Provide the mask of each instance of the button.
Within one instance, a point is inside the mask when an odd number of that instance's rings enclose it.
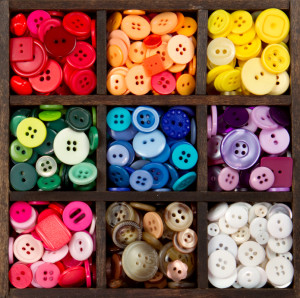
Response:
[[[119,12],[113,12],[115,13],[111,14],[107,21],[106,28],[108,32],[111,32],[119,28],[121,24],[122,20],[122,14]]]
[[[287,284],[293,280],[294,270],[292,263],[288,260],[284,258],[280,257],[276,257],[269,260],[269,261],[266,266],[266,273],[269,281],[273,284],[277,286],[282,286]]]
[[[37,268],[35,275],[36,282],[42,287],[45,288],[52,288],[56,286],[60,275],[60,271],[58,267],[54,264],[50,263],[44,263]]]
[[[243,126],[248,122],[249,116],[249,115],[246,109],[241,107],[230,107],[226,109],[223,115],[223,118],[226,123],[230,126],[236,128],[242,127]]]
[[[17,139],[13,141],[10,146],[10,155],[12,159],[16,162],[24,162],[28,161],[31,157],[33,153],[33,150],[24,146],[17,140]]]
[[[259,191],[263,191],[269,189],[273,185],[275,178],[274,174],[269,168],[265,167],[258,167],[251,172],[251,173],[249,182],[251,187],[254,189]]]
[[[32,212],[32,208],[28,203],[24,202],[16,202],[11,205],[9,213],[11,218],[15,221],[19,223],[21,223],[25,222],[30,219]]]
[[[148,93],[151,89],[151,77],[150,77],[146,75],[144,67],[142,65],[138,65],[133,67],[128,71],[128,72],[125,78],[126,83],[127,87],[130,91],[132,93],[136,95],[143,95]]]
[[[179,191],[183,190],[187,188],[194,183],[197,177],[197,174],[194,172],[190,172],[185,174],[176,180],[173,185],[172,188],[174,191]]]
[[[142,239],[149,244],[154,248],[157,250],[161,250],[163,246],[161,242],[151,234],[147,232],[143,232],[142,235]]]
[[[207,74],[207,84],[213,83],[217,76],[224,72],[231,70],[233,70],[233,67],[230,65],[219,65],[221,66],[217,66],[209,71]]]
[[[236,263],[235,259],[232,254],[231,255],[228,251],[222,250],[217,250],[210,254],[209,258],[208,259],[208,268],[211,274],[216,277],[219,278],[226,278],[230,276],[234,271],[236,267]]]
[[[60,111],[49,111],[45,110],[47,111],[43,111],[39,113],[39,116],[38,114],[40,120],[44,121],[48,121],[50,122],[55,121],[61,118],[62,115]]]
[[[293,225],[291,219],[286,215],[282,213],[277,213],[279,214],[274,214],[268,221],[267,228],[270,235],[276,238],[283,238],[287,237],[291,234],[293,227]]]
[[[221,150],[220,150],[223,137],[219,135],[215,135],[217,136],[213,136],[208,140],[207,145],[207,154],[209,158],[213,160],[217,160],[221,158]]]
[[[162,42],[162,38],[161,35],[155,34],[151,34],[145,38],[143,42],[143,43],[146,47],[147,48],[152,49],[160,46]]]
[[[66,14],[63,19],[63,27],[70,33],[78,37],[85,37],[88,35],[89,38],[91,27],[91,21],[90,17],[86,14],[81,12],[73,12]]]
[[[170,262],[168,263],[167,270],[167,276],[174,281],[179,281],[186,278],[187,277],[187,273],[188,267],[186,264],[179,260],[174,260],[176,261]]]
[[[208,189],[212,191],[220,191],[222,190],[220,186],[219,187],[218,178],[220,171],[221,173],[222,168],[217,166],[211,166],[209,167],[208,168]]]
[[[10,173],[10,182],[12,187],[16,190],[21,191],[25,191],[33,189],[36,184],[37,180],[37,174],[34,167],[32,165],[25,163],[18,163],[11,168]]]
[[[130,42],[129,38],[126,34],[126,33],[121,30],[113,30],[109,35],[108,40],[115,39],[119,39],[124,42],[128,50],[129,50],[130,46]]]
[[[124,18],[123,19],[121,25],[121,30],[125,32],[130,39],[135,40],[141,40],[147,37],[150,33],[150,25],[143,17],[135,15],[129,15]]]
[[[111,165],[124,166],[125,166],[131,163],[131,162],[134,157],[133,154],[131,157],[131,152],[129,152],[129,149],[123,144],[113,144],[108,148],[107,153],[107,160]],[[133,150],[129,143],[128,144],[131,148],[132,152]]]
[[[193,168],[196,164],[198,160],[198,155],[197,151],[191,144],[187,143],[182,143],[184,144],[179,144],[173,151],[171,155],[171,158],[174,165],[178,168],[182,170],[187,170]]]
[[[240,228],[244,226],[248,221],[248,211],[244,208],[241,206],[236,205],[232,204],[227,210],[225,214],[225,219],[228,224],[232,227],[236,228]]]
[[[51,19],[44,20],[40,25],[38,29],[38,36],[41,41],[44,42],[44,38],[46,33],[51,29],[56,27],[60,27],[61,26],[61,22],[60,20],[55,18],[51,18]]]
[[[253,24],[253,20],[251,14],[248,12],[244,10],[237,10],[232,13],[231,16],[233,20],[233,25],[232,32],[236,34],[241,34],[247,31],[251,28]]]
[[[173,60],[173,62],[180,64],[188,63],[193,59],[194,53],[195,48],[192,42],[187,36],[178,34],[180,35],[173,36],[169,41],[167,45],[167,49],[169,57]]]
[[[28,287],[31,283],[33,276],[31,271],[29,267],[24,264],[18,263],[16,263],[10,268],[9,273],[9,280],[13,286],[17,288],[18,289],[23,289]]]
[[[84,232],[78,232],[74,233],[70,241],[69,246],[70,255],[76,260],[81,261],[88,259],[91,255],[93,251],[93,241],[91,237],[88,233]]]
[[[53,143],[55,138],[57,134],[55,131],[48,128],[47,129],[47,134],[46,138],[43,143],[39,146],[35,148],[35,151],[40,155],[53,154]]]
[[[234,270],[232,274],[229,277],[225,278],[218,278],[213,275],[208,271],[208,279],[211,284],[215,287],[222,289],[224,288],[228,288],[232,286],[233,286],[237,279],[237,270]]]
[[[276,75],[276,83],[275,85],[269,94],[272,95],[281,95],[283,94],[287,91],[289,87],[290,79],[289,74],[285,71],[281,73]]]
[[[239,182],[239,175],[237,171],[228,167],[224,167],[220,172],[218,176],[218,183],[221,188],[226,191],[231,191],[236,188]]]
[[[238,228],[231,227],[227,222],[225,218],[225,216],[224,216],[220,218],[218,223],[219,225],[219,227],[222,233],[227,234],[233,234],[237,232],[238,230]]]
[[[282,213],[288,216],[292,219],[292,212],[290,208],[286,205],[281,203],[277,203],[275,204],[269,208],[267,216],[267,219],[269,219],[274,215],[278,213]]]
[[[68,173],[70,180],[74,183],[78,185],[86,185],[96,180],[97,176],[97,168],[92,164],[85,162],[83,162],[78,164],[71,167]]]
[[[143,166],[142,170],[146,170],[147,171],[151,174],[153,178],[153,182],[152,189],[158,189],[164,187],[167,183],[169,179],[169,174],[168,170],[163,164],[155,162],[151,162]]]
[[[182,74],[177,80],[176,84],[176,88],[177,92],[181,95],[190,95],[194,92],[196,83],[194,78],[192,75],[188,74]]]
[[[69,108],[66,114],[66,123],[74,130],[79,132],[88,130],[92,124],[92,117],[89,111],[85,109],[78,107],[71,107],[73,108]]]
[[[207,48],[207,57],[213,64],[218,65],[224,65],[228,64],[234,59],[235,55],[235,47],[233,43],[229,39],[222,37],[220,37],[215,39],[210,42]]]
[[[184,35],[189,37],[193,35],[194,35],[197,30],[197,23],[193,18],[189,17],[184,17],[184,22],[180,29],[176,32],[180,35]]]
[[[121,65],[124,65],[128,57],[128,53],[129,49],[127,47],[125,43],[122,39],[118,38],[110,38],[107,44],[108,49],[112,46],[116,46],[121,50],[122,54],[122,58]],[[110,49],[107,54],[108,54],[112,51]],[[114,55],[115,58],[119,59],[121,58],[118,58]]]
[[[240,245],[238,249],[238,258],[242,265],[246,266],[250,266],[250,267],[259,265],[260,264],[264,261],[265,257],[265,251],[263,247],[259,244],[253,241],[247,241]]]
[[[151,174],[147,171],[143,170],[136,170],[135,172],[130,175],[130,180],[129,178],[130,185],[134,190],[139,191],[146,191],[153,187],[153,178]]]
[[[164,71],[165,70],[164,63],[160,55],[161,54],[155,54],[143,60],[143,66],[147,76],[151,77]],[[172,72],[170,68],[168,70]]]
[[[58,282],[58,284],[62,287],[68,288],[75,287],[79,287],[83,285],[85,283],[86,279],[86,273],[84,268],[80,266],[75,266],[65,270],[60,276]]]
[[[174,77],[171,73],[167,71],[164,71],[160,73],[152,76],[151,79],[151,85],[154,91],[155,91],[158,93],[163,95],[170,94],[175,90],[176,85],[176,81]]]
[[[218,9],[220,10],[216,10],[209,16],[208,21],[208,29],[209,33],[214,35],[221,34],[222,34],[227,31],[230,26],[231,28],[231,20],[232,18],[230,14],[224,10]]]
[[[128,54],[131,61],[135,63],[142,63],[146,55],[146,47],[143,42],[139,41],[135,41],[137,42],[133,42],[130,46],[129,52]]]
[[[253,41],[256,35],[255,27],[253,25],[249,30],[243,33],[238,34],[234,33],[231,32],[227,37],[229,39],[237,46],[240,46],[245,45]]]
[[[11,37],[9,46],[10,48],[10,61],[12,62],[27,61],[33,60],[33,38],[31,37],[20,37],[18,38],[12,38]]]
[[[237,281],[241,287],[249,289],[256,288],[260,281],[260,274],[257,268],[258,267],[242,267],[238,272]]]
[[[139,106],[141,107],[136,108],[133,113],[132,116],[132,122],[136,129],[137,129],[142,132],[151,132],[157,128],[159,124],[160,119],[158,114],[156,110],[150,107],[143,106]]]
[[[278,128],[278,124],[272,120],[269,113],[270,109],[270,107],[264,106],[258,106],[253,109],[251,114],[251,118],[256,125],[260,128],[263,129],[272,130]]]
[[[143,220],[143,226],[145,231],[153,235],[157,239],[161,237],[163,233],[163,223],[161,218],[159,214],[155,212],[148,212],[144,215]]]
[[[36,163],[36,170],[39,176],[45,177],[49,177],[55,174],[57,170],[57,164],[55,160],[55,159],[50,156],[43,156],[39,158]]]
[[[95,50],[89,43],[81,41],[80,41],[76,43],[76,46],[74,50],[67,57],[67,62],[73,67],[77,69],[83,69],[91,67],[94,63],[96,59],[96,55]]]
[[[123,59],[123,54],[120,48],[116,45],[110,45],[107,49],[107,59],[109,64],[114,67],[118,67],[122,65]]]
[[[228,208],[228,204],[224,202],[216,205],[209,210],[207,215],[207,219],[212,222],[219,220],[220,218],[224,216]]]
[[[51,19],[51,17],[49,13],[45,11],[41,10],[35,10],[28,15],[27,20],[27,25],[29,30],[33,37],[37,38],[38,36],[38,31],[39,27],[43,21],[50,19]]]
[[[30,84],[27,79],[22,78],[19,76],[12,76],[10,80],[10,86],[13,91],[19,95],[31,95],[32,93],[32,88]]]
[[[46,262],[51,263],[55,263],[61,260],[67,255],[69,250],[68,245],[64,245],[63,247],[58,250],[54,251],[52,251],[46,250],[43,255],[42,258],[43,261]]]
[[[265,218],[255,217],[251,222],[249,227],[250,229],[251,236],[254,238],[261,232],[263,232],[267,231],[267,220]]]
[[[290,125],[291,120],[290,113],[289,109],[287,109],[283,107],[276,107],[272,106],[271,108],[270,106],[269,114],[272,119],[273,120],[278,124],[285,127],[286,126]]]
[[[287,236],[288,237],[278,239],[271,236],[268,241],[268,246],[274,253],[279,254],[283,254],[288,252],[291,250],[293,243],[293,239],[291,235]]]
[[[147,51],[146,57],[148,58],[148,54],[150,57],[154,55],[159,54],[163,63],[163,65],[164,69],[168,69],[172,66],[174,62],[170,57],[168,53],[167,46],[168,46],[168,42],[162,42],[162,44],[158,47],[154,49],[150,49],[149,53],[149,55]]]
[[[122,167],[115,165],[110,165],[108,171],[108,177],[116,186],[121,187],[125,187],[129,186],[129,175],[127,171]]]
[[[249,228],[246,226],[239,228],[237,232],[236,232],[231,235],[232,239],[236,242],[237,245],[239,245],[249,240],[251,235],[250,234]]]
[[[128,110],[127,110],[124,108],[118,107],[113,109],[108,112],[106,120],[108,125],[112,130],[117,131],[123,131],[127,129],[130,126],[131,122],[131,116]]]
[[[105,218],[106,218],[106,223],[107,223],[109,227],[113,228],[116,224],[124,220],[134,220],[135,215],[134,210],[130,205],[124,202],[115,202],[108,207]]]
[[[178,246],[174,245],[178,250],[184,253],[190,253],[195,250],[198,240],[197,234],[191,229],[186,229],[186,230],[179,232],[175,234],[173,240],[173,244],[175,244],[175,240],[176,238],[176,243],[178,243]]]
[[[169,33],[174,30],[177,25],[177,16],[175,13],[171,12],[165,12],[158,14],[150,21],[151,31],[155,34],[163,35]]]
[[[55,156],[61,161],[66,164],[71,165],[77,164],[85,160],[89,153],[89,142],[88,138],[85,133],[81,132],[77,132],[69,128],[65,128],[59,132],[55,138],[53,145]]]
[[[49,177],[40,177],[37,182],[38,187],[42,190],[47,191],[55,190],[56,189],[60,186],[61,182],[61,177],[55,174],[53,176]]]
[[[15,35],[19,36],[23,36],[27,29],[27,21],[25,15],[21,13],[18,14],[11,18],[10,23],[10,32]]]

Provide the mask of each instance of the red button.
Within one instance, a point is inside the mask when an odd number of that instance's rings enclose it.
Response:
[[[53,202],[47,206],[51,209],[55,210],[56,211],[62,215],[65,207],[64,205],[57,202]]]
[[[61,26],[61,21],[57,19],[51,18],[53,19],[50,19],[43,21],[40,25],[38,29],[38,36],[41,41],[44,42],[44,37],[47,32],[48,31],[53,28]]]
[[[19,13],[11,19],[10,24],[10,29],[11,33],[16,34],[14,35],[20,36],[24,35],[27,29],[27,21],[25,15],[21,13]]]
[[[96,76],[94,72],[88,69],[84,70],[78,70],[74,71],[72,75],[71,75],[69,87],[74,94],[81,95],[87,95],[91,93],[92,93],[96,86],[97,80]]]
[[[79,43],[78,41],[74,50],[71,54],[67,56],[67,62],[73,67],[77,69],[83,69],[88,68],[92,66],[96,59],[96,54],[95,50],[90,44],[86,42],[80,41]]]
[[[72,74],[76,69],[71,66],[70,64],[66,63],[65,64],[63,68],[64,80],[64,81],[69,87],[70,78]]]
[[[162,39],[160,35],[156,34],[152,34],[150,35],[144,39],[143,43],[144,43],[147,48],[153,49],[161,45],[162,43]]]
[[[10,80],[10,85],[13,91],[18,94],[21,95],[28,95],[32,94],[32,88],[28,80],[20,77],[21,76],[13,76]]]
[[[58,86],[59,87],[55,89],[55,94],[60,95],[71,95],[72,93],[69,88],[66,84],[67,83],[63,82]]]
[[[50,15],[52,17],[63,18],[65,14],[63,12],[59,11],[47,11]]]
[[[44,38],[45,46],[46,49],[52,56],[57,57],[64,57],[70,54],[75,48],[76,44],[76,40],[75,36],[66,31],[62,26],[61,26],[50,29],[47,33],[46,33]]]
[[[9,279],[12,285],[17,288],[19,289],[23,289],[28,287],[31,283],[32,279],[33,278],[31,269],[26,266],[26,265],[19,263],[15,263],[11,268],[9,271]]]
[[[30,77],[38,75],[44,68],[47,62],[48,58],[46,51],[44,47],[41,42],[37,40],[33,40],[33,60],[29,61],[21,62],[13,62],[12,61],[11,66],[15,73],[16,73],[21,76],[26,77]]]
[[[43,220],[47,217],[53,214],[54,214],[61,218],[61,215],[56,211],[52,209],[48,209],[50,208],[43,210],[39,215],[37,221],[37,223],[41,222]]]
[[[170,72],[166,71],[163,72],[155,75],[151,77],[151,83],[153,90],[159,93],[160,94],[164,94],[164,95],[172,93],[175,90],[176,86],[176,81],[174,77]]]
[[[21,37],[17,38],[11,38],[10,41],[10,61],[14,62],[23,61],[29,61],[33,60],[33,38],[31,37]]]
[[[60,275],[58,282],[58,284],[62,287],[68,288],[73,287],[78,287],[82,286],[85,283],[86,279],[86,275],[85,270],[83,267],[75,266],[77,267],[73,267],[66,270]]]
[[[81,261],[75,260],[70,254],[69,252],[65,257],[61,260],[65,267],[69,268],[77,266],[81,266],[83,262]]]
[[[91,27],[91,20],[89,16],[84,13],[80,12],[71,12],[66,15],[63,20],[63,25],[66,30],[72,34],[80,37],[90,35]]]
[[[62,81],[63,73],[62,75],[62,70],[60,66],[55,60],[49,59],[48,63],[43,71],[38,75],[34,77],[29,78],[29,82],[30,82],[33,89],[39,92],[45,93],[54,91],[60,84]]]
[[[91,22],[91,37],[92,45],[95,49],[96,47],[96,22],[97,21],[93,20]]]

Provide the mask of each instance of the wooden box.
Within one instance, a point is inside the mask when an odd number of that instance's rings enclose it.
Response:
[[[300,107],[299,103],[300,89],[300,0],[175,0],[169,1],[153,0],[149,1],[137,0],[50,0],[0,0],[0,18],[1,22],[0,35],[0,133],[1,137],[0,148],[1,155],[0,162],[1,177],[0,182],[0,218],[2,226],[0,230],[0,251],[1,267],[0,274],[0,297],[161,297],[174,297],[178,296],[191,297],[293,297],[300,296],[300,185],[296,182],[300,174]],[[193,289],[136,289],[132,288],[110,289],[106,287],[105,267],[106,255],[106,243],[105,213],[108,202],[117,201],[171,201],[197,202],[197,230],[199,241],[197,252],[197,287]],[[108,106],[139,105],[158,105],[171,106],[180,104],[194,106],[196,111],[198,161],[196,190],[188,192],[172,192],[166,193],[148,192],[142,194],[138,192],[122,193],[106,191],[106,124],[105,119]],[[32,200],[67,201],[78,200],[95,202],[97,219],[97,283],[96,288],[64,289],[60,288],[48,289],[28,289],[20,290],[9,287],[8,274],[9,203],[17,200]],[[197,71],[196,75],[197,85],[194,96],[156,96],[150,95],[140,96],[130,95],[117,97],[107,94],[106,89],[106,18],[111,12],[125,9],[141,9],[149,11],[178,11],[189,12],[196,16],[198,24],[197,39]],[[99,172],[96,190],[88,192],[20,192],[10,191],[9,180],[9,122],[10,108],[16,106],[27,106],[56,103],[66,105],[97,106],[98,128],[100,135],[100,145],[97,151],[97,165]],[[206,145],[207,139],[206,118],[208,105],[284,105],[290,107],[292,122],[291,140],[292,156],[294,160],[294,170],[292,191],[287,193],[227,192],[207,192],[207,158]],[[288,289],[265,288],[261,289],[228,289],[222,290],[209,287],[207,275],[207,226],[206,215],[211,202],[223,202],[233,202],[239,201],[256,202],[280,202],[287,203],[292,207],[294,227],[293,233],[294,281]],[[10,95],[9,80],[9,18],[12,13],[31,11],[36,9],[71,11],[85,11],[96,15],[97,33],[97,89],[94,94],[87,96],[72,95],[68,96],[24,96]],[[291,65],[290,69],[291,81],[290,94],[281,96],[206,96],[206,68],[207,22],[209,13],[216,9],[235,10],[242,9],[250,11],[267,9],[273,7],[282,9],[289,15],[291,23],[289,47],[291,55]]]

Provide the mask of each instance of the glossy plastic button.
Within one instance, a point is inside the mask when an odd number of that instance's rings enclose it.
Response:
[[[118,108],[114,108],[108,112],[106,119],[108,125],[112,130],[117,131],[123,131],[127,129],[130,126],[131,122],[131,116],[128,110],[124,109],[126,108],[116,107]]]
[[[66,116],[66,123],[74,130],[79,132],[88,130],[92,124],[92,117],[89,111],[80,107],[73,107],[68,109]]]
[[[71,167],[68,173],[70,180],[74,183],[78,185],[86,185],[94,181],[97,177],[97,167],[92,164],[87,162],[83,162],[78,164]]]
[[[164,12],[155,16],[151,21],[150,25],[151,27],[151,31],[156,34],[163,35],[169,33],[176,27],[177,23],[177,16],[175,13],[171,12]]]
[[[12,159],[16,162],[25,162],[29,160],[32,157],[33,151],[31,148],[24,147],[17,139],[13,141],[10,146],[10,155]]]
[[[150,31],[150,25],[143,17],[135,15],[129,15],[122,19],[121,27],[122,31],[124,31],[130,39],[135,40],[141,40],[145,38],[149,35]]]
[[[71,255],[75,260],[82,261],[88,259],[91,255],[93,251],[93,241],[90,235],[86,232],[77,232],[75,233],[74,233],[69,244],[69,250]]]
[[[60,271],[58,267],[54,264],[50,263],[44,263],[38,267],[35,274],[35,278],[37,282],[41,287],[46,288],[52,288],[56,286],[60,275]]]
[[[24,202],[16,202],[12,204],[10,208],[10,217],[15,221],[19,223],[26,222],[31,216],[32,212],[32,208],[28,203]]]
[[[235,189],[239,182],[239,175],[237,171],[228,167],[224,167],[220,172],[218,176],[218,181],[219,185],[223,190],[228,191]]]
[[[45,177],[49,177],[55,174],[57,170],[57,163],[53,157],[49,156],[43,156],[39,158],[36,163],[36,170],[39,176]]]
[[[65,270],[60,276],[58,282],[59,285],[64,288],[79,287],[83,285],[86,281],[86,273],[84,268],[80,266],[75,266]]]
[[[147,76],[144,67],[141,65],[136,65],[138,66],[133,66],[128,72],[125,78],[126,83],[128,90],[132,93],[136,95],[143,95],[148,93],[151,89],[151,77]]]
[[[95,50],[90,44],[86,42],[81,41],[76,43],[76,47],[75,48],[70,55],[67,56],[67,62],[73,67],[77,69],[83,69],[91,67],[94,63],[96,59],[96,55]]]
[[[136,129],[137,129],[142,132],[150,132],[154,130],[158,127],[160,119],[158,114],[156,110],[150,107],[143,106],[139,106],[141,107],[136,108],[133,113],[132,116],[132,122]]]
[[[136,171],[132,173],[129,180],[130,184],[131,187],[137,191],[146,191],[152,188],[153,184],[153,178],[151,174],[147,171],[143,170],[136,170]]]
[[[119,187],[127,187],[129,184],[129,175],[127,171],[122,167],[115,165],[110,165],[108,171],[108,176],[109,180]]]
[[[257,126],[258,127],[262,129],[271,130],[278,128],[278,124],[272,119],[269,113],[270,109],[270,107],[264,106],[258,106],[253,109],[251,113],[251,118],[252,120]]]
[[[73,93],[79,95],[87,95],[91,93],[92,93],[95,88],[97,83],[97,79],[95,74],[92,70],[88,69],[83,69],[81,70],[76,70],[70,75],[69,84],[70,85],[68,85]]]
[[[170,39],[167,46],[167,50],[170,58],[176,63],[181,64],[188,63],[193,59],[194,53],[195,48],[192,42],[187,36],[181,35],[176,35]]]
[[[36,10],[34,11],[28,15],[27,20],[27,25],[29,30],[33,37],[38,37],[38,31],[39,27],[43,21],[50,19],[51,19],[51,17],[49,13],[45,11],[41,10]]]
[[[18,264],[16,263],[10,268],[9,273],[9,280],[13,286],[17,288],[18,289],[23,289],[28,287],[31,283],[33,277],[30,268],[24,264]]]
[[[37,174],[35,169],[32,165],[25,163],[18,163],[11,168],[10,173],[10,182],[12,186],[15,190],[22,191],[27,191],[32,189],[36,185],[37,179]]]
[[[91,27],[91,21],[90,17],[86,14],[82,12],[71,12],[64,16],[63,21],[63,25],[66,30],[70,33],[76,36],[81,37],[89,36],[90,35]]]
[[[166,71],[164,71],[151,77],[151,83],[153,90],[162,95],[171,94],[175,89],[176,85],[176,81],[174,77],[170,72]]]
[[[235,55],[235,47],[233,43],[229,39],[222,37],[214,39],[210,42],[207,48],[207,56],[210,61],[214,64],[217,65],[224,65],[228,64],[234,59]]]
[[[153,182],[152,189],[158,189],[164,187],[167,183],[169,179],[169,174],[168,170],[163,164],[155,162],[152,162],[147,164],[141,169],[147,171],[151,174],[153,178]]]
[[[176,167],[182,170],[187,170],[193,168],[196,164],[198,160],[198,152],[191,144],[187,143],[186,144],[182,144],[177,146],[173,151],[171,155],[172,161]]]

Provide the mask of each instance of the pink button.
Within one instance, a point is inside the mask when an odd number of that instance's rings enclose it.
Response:
[[[44,42],[44,37],[47,32],[48,31],[53,28],[61,26],[61,22],[60,20],[55,18],[51,18],[51,19],[46,20],[40,24],[39,28],[38,29],[38,36],[41,41]]]
[[[176,282],[178,282],[181,280],[186,278],[187,276],[188,267],[186,264],[179,260],[174,260],[176,261],[170,262],[168,263],[167,270],[167,276],[171,279]]]
[[[86,42],[80,41],[81,42],[77,42],[76,46],[72,53],[71,54],[67,56],[67,62],[73,67],[77,69],[85,69],[91,67],[94,63],[96,59],[96,54],[95,50],[90,44]]]
[[[249,115],[249,117],[248,121],[242,128],[250,131],[254,133],[256,132],[258,127],[257,126],[253,120],[251,116],[252,110],[253,109],[247,108],[246,109]]]
[[[239,172],[229,167],[226,167],[222,169],[218,177],[218,181],[219,185],[223,190],[228,191],[235,189],[238,184],[239,180]]]
[[[292,186],[292,181],[293,163],[293,159],[289,157],[262,157],[260,165],[262,166],[270,168],[273,172],[275,177],[275,179],[274,183],[272,187],[275,188],[281,188],[286,187],[288,188]]]
[[[264,191],[270,188],[274,184],[275,178],[274,174],[273,174],[272,170],[266,167],[258,167],[252,171],[250,176],[249,183],[251,187],[255,190],[262,191]]]
[[[20,37],[16,38],[11,38],[10,41],[10,61],[14,62],[23,61],[29,61],[33,59],[33,38],[31,37]]]
[[[253,109],[251,114],[250,116],[253,121],[259,128],[263,129],[272,130],[278,128],[278,124],[272,120],[272,119],[269,114],[270,107],[264,106],[258,106]]]
[[[83,262],[81,261],[75,260],[70,254],[69,252],[62,260],[62,264],[63,263],[65,267],[69,268],[77,266],[81,266]]]
[[[91,70],[89,69],[85,69],[87,70],[77,70],[73,72],[70,78],[69,86],[71,90],[74,94],[81,95],[87,95],[91,93],[92,93],[96,86],[97,80],[95,73]]]
[[[68,253],[69,249],[67,244],[58,250],[54,251],[48,251],[50,250],[45,251],[43,257],[42,255],[42,260],[45,262],[51,263],[55,263],[63,259]]]
[[[90,267],[90,260],[88,259],[84,261],[86,276],[86,282],[87,288],[91,288],[92,284],[91,274]]]
[[[153,89],[160,94],[161,94],[165,95],[170,94],[175,90],[176,86],[176,81],[174,77],[171,73],[167,71],[164,71],[151,77],[151,84]]]
[[[27,21],[27,25],[30,32],[33,37],[38,37],[38,30],[42,22],[51,18],[50,14],[45,11],[41,10],[36,10],[34,11],[28,15]]]
[[[11,216],[10,218],[10,222],[12,226],[15,230],[20,230],[22,231],[33,228],[35,225],[37,217],[37,213],[34,208],[30,206],[31,210],[31,214],[28,220],[27,220],[23,222],[19,222],[15,221]]]
[[[17,222],[20,223],[26,222],[31,216],[32,212],[32,208],[28,203],[24,202],[16,202],[12,204],[10,208],[10,217]]]
[[[40,265],[37,270],[35,276],[37,283],[43,287],[44,288],[52,288],[56,286],[58,282],[58,280],[60,276],[60,271],[58,267],[54,264],[50,263],[45,263],[41,265]]]
[[[208,115],[207,118],[207,138],[210,139],[212,135],[212,119],[211,115]]]
[[[19,289],[22,289],[27,288],[30,284],[32,280],[32,273],[30,269],[26,265],[19,263],[17,265],[17,263],[13,265],[9,271],[9,280],[13,286]]]
[[[35,276],[36,276],[36,272],[39,266],[40,266],[46,262],[43,261],[39,261],[34,263],[30,266],[30,268],[32,272],[33,277],[31,283],[31,285],[37,288],[42,288],[42,286],[37,283]]]
[[[27,202],[31,205],[47,205],[51,202],[45,201],[29,201]]]
[[[75,231],[80,231],[84,230],[89,227],[92,221],[93,217],[92,211],[91,209],[86,203],[78,201],[76,201],[69,203],[65,208],[63,214],[63,220],[65,224],[70,230]]]
[[[218,119],[217,115],[218,117],[217,112],[217,107],[215,106],[211,106],[212,122],[212,126],[211,135],[214,136],[217,134],[217,120]]]
[[[14,244],[14,239],[13,237],[9,237],[8,253],[9,264],[13,264],[14,260],[13,250]]]
[[[288,131],[284,128],[280,127],[280,128],[272,130],[264,130],[264,129],[260,132],[259,139],[261,147],[266,153],[273,154],[279,154],[283,152],[288,148],[290,141],[290,137]]]
[[[93,241],[90,235],[86,232],[78,232],[74,233],[69,244],[69,251],[72,257],[77,260],[79,261],[83,261],[89,258],[91,255],[93,251]]]

